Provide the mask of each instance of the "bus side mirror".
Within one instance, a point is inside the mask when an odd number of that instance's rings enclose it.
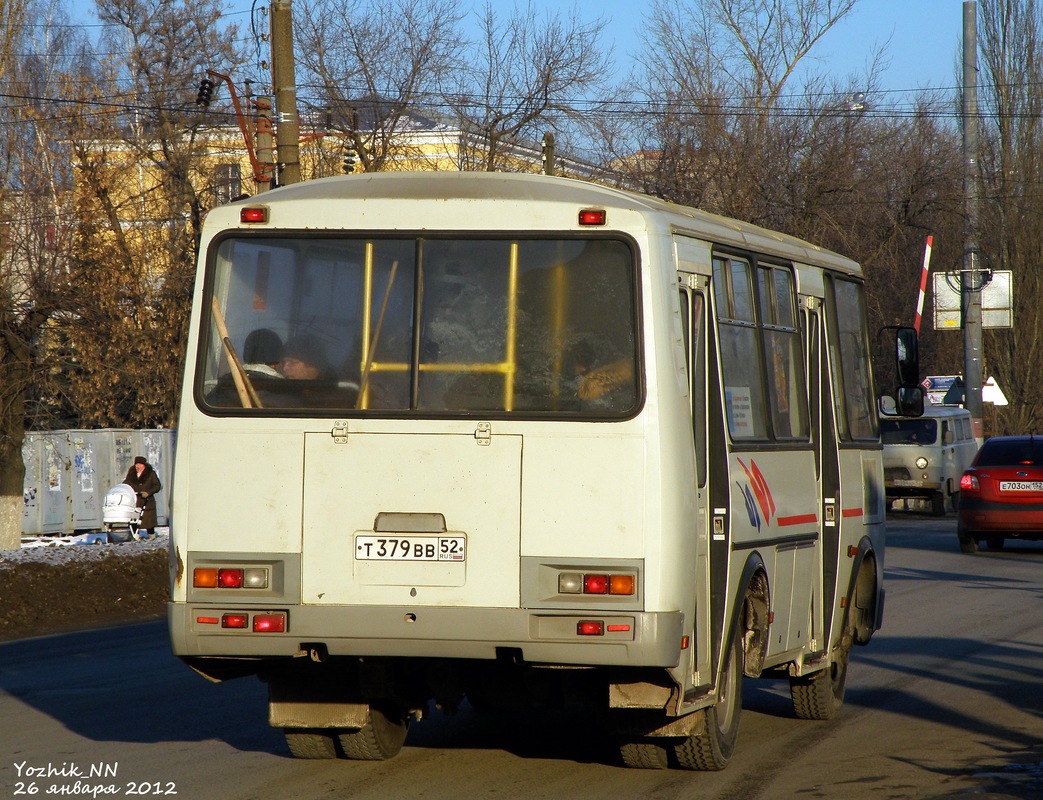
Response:
[[[896,368],[899,385],[903,387],[919,384],[919,371],[918,338],[915,329],[907,327],[899,327],[896,332],[895,340],[896,344]]]
[[[902,416],[918,417],[923,415],[924,407],[924,394],[921,386],[918,385],[914,386],[903,386],[898,388],[896,392],[896,403],[897,413]]]

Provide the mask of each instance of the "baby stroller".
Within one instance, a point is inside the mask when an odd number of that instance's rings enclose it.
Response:
[[[141,539],[138,533],[141,517],[141,509],[137,507],[137,497],[133,488],[127,484],[121,483],[108,490],[104,496],[102,506],[102,518],[103,524],[111,540],[117,542],[123,542]]]

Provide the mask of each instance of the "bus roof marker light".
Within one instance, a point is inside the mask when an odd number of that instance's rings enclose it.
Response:
[[[607,212],[603,209],[582,209],[579,213],[578,222],[580,226],[604,226],[607,221]]]
[[[240,209],[240,224],[263,224],[268,222],[268,208],[264,206],[248,206]]]

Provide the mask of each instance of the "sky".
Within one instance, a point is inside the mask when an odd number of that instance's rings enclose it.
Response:
[[[881,88],[890,93],[913,92],[919,89],[958,86],[957,57],[960,51],[963,25],[963,0],[859,0],[855,10],[823,38],[812,52],[817,58],[812,68],[841,82],[849,77],[864,75],[872,53],[886,45],[890,64],[881,77]],[[652,5],[651,0],[599,0],[595,4],[557,0],[531,0],[537,10],[568,12],[574,10],[592,19],[599,16],[608,20],[605,35],[612,42],[616,62],[622,69],[641,46],[635,34]],[[68,0],[74,22],[87,23],[93,21],[91,0]],[[228,0],[227,7],[230,12],[248,12],[254,0]],[[474,8],[484,8],[485,0],[474,0]],[[852,85],[852,93],[865,88]],[[502,8],[502,0],[495,7]]]

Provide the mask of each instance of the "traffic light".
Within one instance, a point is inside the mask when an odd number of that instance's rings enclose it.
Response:
[[[353,174],[356,161],[356,154],[354,148],[350,145],[345,147],[343,158],[343,172],[346,174]]]
[[[208,107],[210,104],[215,86],[214,82],[208,78],[203,78],[200,83],[195,104]]]

